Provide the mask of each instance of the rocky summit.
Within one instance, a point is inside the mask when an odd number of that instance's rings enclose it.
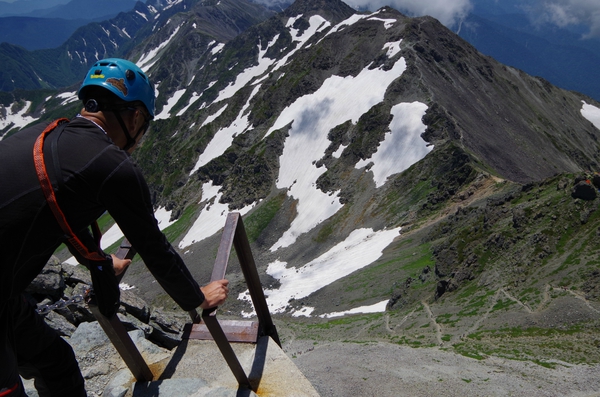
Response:
[[[149,181],[159,223],[201,284],[209,281],[226,214],[241,212],[270,308],[285,343],[308,338],[316,345],[348,340],[442,349],[476,360],[507,359],[552,369],[572,365],[599,365],[600,280],[598,195],[600,104],[585,95],[565,90],[487,57],[431,17],[410,18],[387,6],[373,12],[358,12],[339,0],[299,0],[278,14],[265,10],[255,15],[256,3],[218,1],[183,1],[147,20],[118,53],[138,63],[156,83],[157,118],[134,156]],[[4,95],[0,130],[4,140],[26,124],[77,113],[76,84],[71,87],[48,91],[15,92]],[[172,301],[157,287],[141,262],[135,261],[123,280],[138,298],[165,311],[176,310]],[[234,318],[255,316],[235,256],[226,276],[231,280],[231,299],[219,310]],[[155,332],[153,309],[140,320],[123,301],[126,313],[137,318],[130,325],[150,336]],[[107,214],[103,219],[106,251],[113,252],[121,237]],[[328,396],[327,379],[314,372],[315,389]],[[547,392],[553,390],[549,380],[538,387]],[[67,252],[56,252],[60,262],[68,259]],[[574,386],[581,395],[590,389]]]

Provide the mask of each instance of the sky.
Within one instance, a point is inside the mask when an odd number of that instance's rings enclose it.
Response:
[[[600,0],[539,0],[537,1],[532,1],[533,5],[529,9],[531,15],[535,15],[539,22],[544,22],[551,23],[564,28],[574,25],[585,25],[589,30],[585,37],[600,37]]]
[[[586,36],[600,37],[600,0],[513,0],[536,21],[551,23],[561,27],[567,27],[571,25],[585,25],[589,30]],[[475,3],[479,4],[477,0],[343,0],[347,4],[358,9],[366,9],[374,11],[384,6],[389,6],[411,16],[431,15],[450,28],[459,22],[472,10]],[[266,5],[280,3],[280,0],[255,0]],[[485,0],[489,3],[494,0]],[[495,0],[502,2],[507,0]]]

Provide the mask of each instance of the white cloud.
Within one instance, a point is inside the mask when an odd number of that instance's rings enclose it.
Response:
[[[472,7],[471,0],[347,0],[346,3],[353,7],[365,8],[374,11],[384,6],[389,6],[406,14],[412,16],[419,16],[428,15],[437,19],[443,24],[447,26],[451,26],[463,19],[468,14]]]
[[[586,26],[590,29],[583,38],[600,37],[600,1],[596,0],[523,0],[514,7],[525,10],[536,23],[551,23],[563,28],[572,25],[581,25]],[[410,16],[420,16],[429,15],[437,19],[447,27],[452,27],[463,20],[472,9],[475,0],[345,0],[345,3],[356,9],[375,11],[385,6],[389,6]],[[285,1],[277,0],[256,0],[260,3],[270,6],[286,3]]]
[[[472,8],[472,0],[344,0],[344,2],[355,9],[368,10],[373,12],[385,6],[389,6],[406,14],[412,16],[420,16],[429,15],[437,19],[447,26],[451,26],[463,19]],[[285,0],[256,0],[257,2],[273,8],[285,4]]]
[[[589,31],[584,38],[596,37],[600,37],[600,1],[596,0],[537,0],[534,4],[524,7],[536,23],[551,23],[563,28],[574,25],[583,25],[588,27]]]

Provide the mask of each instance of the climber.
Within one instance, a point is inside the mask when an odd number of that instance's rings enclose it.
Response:
[[[141,173],[129,156],[142,138],[154,116],[155,95],[153,86],[144,72],[133,63],[122,59],[111,58],[97,61],[88,72],[78,92],[84,108],[73,120],[60,119],[48,125],[37,125],[23,130],[0,142],[0,241],[2,245],[0,260],[0,397],[25,396],[20,376],[33,379],[40,396],[86,396],[84,381],[71,348],[36,312],[23,293],[25,289],[42,269],[56,249],[64,242],[78,261],[90,269],[100,309],[107,316],[115,315],[119,296],[115,276],[126,268],[130,262],[104,253],[100,247],[98,233],[90,233],[90,227],[105,211],[110,214],[161,286],[183,310],[221,306],[228,294],[228,280],[219,280],[202,287],[195,282],[183,261],[160,230],[154,215],[148,187]]]

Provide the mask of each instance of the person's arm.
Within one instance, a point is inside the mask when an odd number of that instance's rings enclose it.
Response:
[[[199,306],[203,307],[213,307],[222,304],[228,293],[228,281],[222,280],[211,283],[201,288],[193,278],[179,255],[173,248],[159,228],[153,212],[148,188],[138,169],[132,164],[130,160],[126,160],[111,176],[104,184],[101,191],[101,201],[119,226],[132,245],[140,255],[148,268],[163,288],[183,310],[190,310]]]

